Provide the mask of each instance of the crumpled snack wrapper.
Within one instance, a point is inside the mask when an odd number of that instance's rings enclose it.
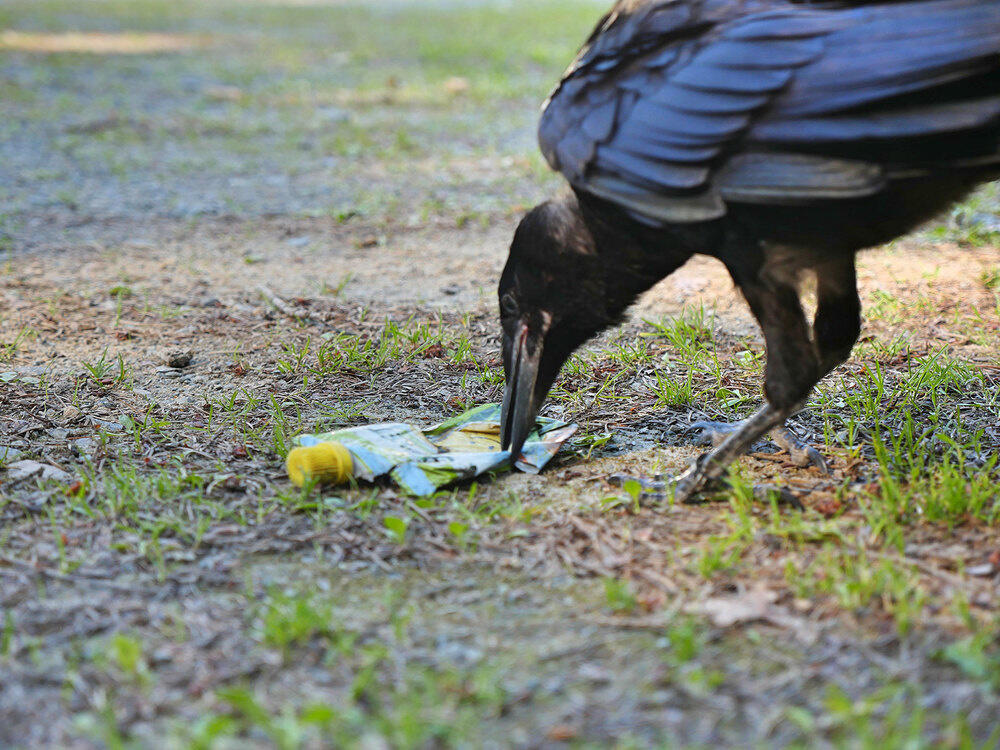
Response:
[[[498,472],[510,469],[510,451],[500,451],[501,405],[487,404],[470,410],[437,425],[423,430],[401,423],[384,423],[345,429],[327,433],[300,435],[292,440],[296,445],[308,446],[323,442],[340,442],[350,451],[354,465],[353,477],[370,481],[388,474],[406,493],[418,496],[430,495],[445,485],[475,477],[487,472]],[[538,473],[578,429],[577,425],[539,416],[514,466],[527,473]]]

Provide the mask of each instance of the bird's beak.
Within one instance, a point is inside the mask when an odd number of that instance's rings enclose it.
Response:
[[[513,461],[519,457],[524,443],[534,424],[540,403],[536,403],[535,388],[541,359],[543,335],[533,335],[528,326],[522,323],[512,344],[511,359],[502,406],[501,425],[501,450],[511,449]]]

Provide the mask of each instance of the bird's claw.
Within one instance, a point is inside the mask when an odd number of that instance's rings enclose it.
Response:
[[[711,454],[701,454],[689,468],[674,480],[674,501],[690,504],[698,502],[697,494],[713,489],[713,485],[721,482],[724,471],[711,462]],[[759,500],[768,500],[775,497],[780,504],[786,504],[798,509],[804,508],[800,500],[789,488],[770,484],[755,484],[752,489],[755,498]]]
[[[695,496],[707,488],[719,478],[717,469],[710,459],[711,453],[706,453],[701,455],[682,473],[674,479],[674,502],[689,503],[696,502]]]
[[[770,437],[774,444],[788,453],[791,463],[799,467],[815,466],[824,476],[831,474],[827,461],[819,451],[806,443],[789,428],[783,426],[771,430]],[[730,423],[705,420],[692,423],[688,429],[695,432],[694,440],[695,444],[717,446],[733,433],[739,429],[740,423]]]
[[[771,438],[774,443],[787,452],[792,463],[796,466],[800,467],[815,466],[823,475],[830,475],[830,471],[827,461],[818,450],[802,441],[796,434],[786,427],[781,427],[772,431]]]
[[[673,498],[675,502],[690,504],[699,502],[698,494],[710,489],[720,480],[723,472],[710,462],[711,454],[704,452],[686,470],[677,476],[668,479],[659,473],[648,478],[634,476],[622,473],[615,473],[608,476],[607,480],[611,485],[623,488],[634,482],[640,488],[635,498],[640,502],[663,502],[669,497],[669,488],[673,487]],[[775,496],[779,503],[786,504],[799,509],[803,507],[799,498],[786,487],[766,484],[758,484],[753,487],[754,496],[760,500],[767,500]]]
[[[712,485],[722,473],[710,463],[710,453],[700,455],[682,474],[672,478],[666,478],[660,473],[649,478],[638,477],[622,473],[615,473],[608,476],[607,481],[614,486],[627,488],[631,482],[639,486],[638,492],[631,492],[639,502],[663,502],[669,498],[671,488],[674,502],[693,503],[698,501],[695,496]]]

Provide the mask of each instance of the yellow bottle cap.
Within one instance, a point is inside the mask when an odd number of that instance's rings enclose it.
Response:
[[[313,480],[323,483],[344,483],[353,475],[353,462],[350,452],[343,444],[336,442],[324,442],[309,446],[302,446],[292,449],[287,456],[286,465],[288,476],[294,484],[300,487]]]

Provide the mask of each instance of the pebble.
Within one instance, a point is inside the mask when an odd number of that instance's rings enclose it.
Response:
[[[193,358],[193,352],[189,350],[175,350],[168,353],[166,357],[166,364],[172,368],[184,368],[189,366]]]
[[[97,443],[94,439],[85,437],[69,441],[72,448],[78,452],[85,455],[92,455],[97,449]]]
[[[80,409],[71,405],[64,408],[63,413],[63,421],[70,422],[74,421],[80,417],[82,413]]]
[[[183,373],[179,369],[167,366],[161,366],[156,369],[156,373],[159,377],[168,378],[179,378]]]
[[[600,665],[592,662],[588,662],[581,665],[578,671],[579,676],[584,680],[595,683],[608,683],[612,682],[612,676],[609,671]]]
[[[104,420],[95,417],[91,417],[90,420],[93,426],[100,428],[107,432],[111,432],[115,433],[124,431],[124,427],[121,423]]]
[[[44,464],[31,460],[23,460],[7,465],[7,471],[9,479],[16,481],[36,475],[40,475],[41,479],[50,479],[63,482],[67,482],[71,479],[71,475],[64,471],[54,466]]]
[[[966,574],[977,577],[991,577],[996,569],[992,563],[986,563],[980,565],[970,566],[966,568]]]

